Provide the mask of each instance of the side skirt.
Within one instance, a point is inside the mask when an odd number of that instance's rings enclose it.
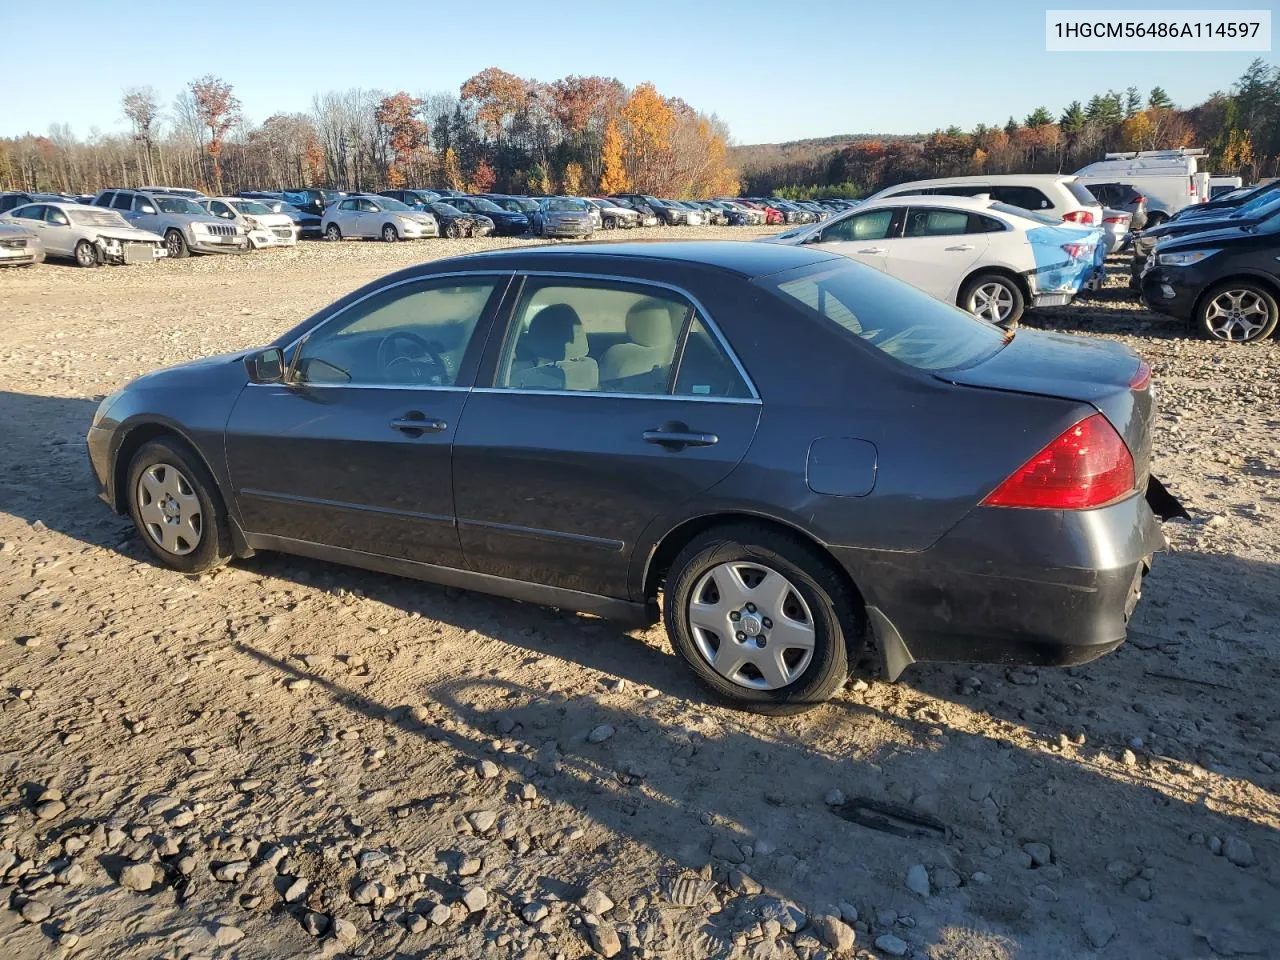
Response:
[[[648,627],[658,620],[656,603],[630,601],[491,575],[319,544],[313,542],[262,534],[246,534],[247,546],[253,550],[270,550],[493,595],[535,604],[586,613],[634,627]]]

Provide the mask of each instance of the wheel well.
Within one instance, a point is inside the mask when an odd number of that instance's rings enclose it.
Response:
[[[773,530],[803,541],[843,580],[858,603],[865,608],[865,600],[857,585],[825,545],[802,530],[777,520],[747,513],[719,513],[694,518],[686,521],[669,531],[653,550],[645,575],[644,596],[646,600],[655,599],[659,588],[664,582],[672,562],[684,547],[696,537],[715,527],[734,525],[750,525]]]
[[[968,274],[960,285],[957,297],[957,306],[961,306],[964,292],[968,285],[977,277],[988,274],[995,274],[1010,280],[1019,288],[1024,300],[1024,307],[1031,305],[1031,292],[1025,277],[1010,269],[997,266],[985,266],[974,270]]]
[[[160,438],[166,438],[177,442],[206,469],[211,477],[215,477],[215,489],[211,492],[222,501],[222,495],[216,484],[216,476],[205,459],[195,447],[173,428],[159,423],[142,423],[131,429],[125,436],[117,450],[112,468],[113,472],[113,495],[116,511],[128,516],[130,509],[127,494],[129,467],[138,450],[147,443]]]
[[[1197,298],[1190,318],[1193,323],[1198,322],[1200,310],[1206,299],[1210,294],[1233,282],[1249,282],[1265,289],[1280,303],[1280,284],[1270,277],[1252,274],[1238,274],[1224,277],[1204,289]]]

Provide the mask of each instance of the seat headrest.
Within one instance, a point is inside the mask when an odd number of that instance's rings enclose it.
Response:
[[[672,325],[672,315],[666,303],[655,299],[646,299],[638,302],[629,309],[626,318],[626,333],[632,341],[643,346],[653,348],[667,346],[673,340]]]
[[[588,354],[588,344],[584,327],[576,311],[568,304],[552,304],[539,311],[533,318],[523,342],[527,347],[528,354],[538,360],[555,362],[580,359]]]

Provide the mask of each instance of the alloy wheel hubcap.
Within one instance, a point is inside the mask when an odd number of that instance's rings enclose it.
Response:
[[[692,592],[687,611],[688,625],[698,652],[718,674],[738,686],[758,690],[778,690],[796,681],[810,665],[817,642],[814,621],[807,603],[787,577],[765,565],[750,561],[734,561],[715,566],[700,578]]]
[[[1265,328],[1268,318],[1267,305],[1257,293],[1249,290],[1227,290],[1213,299],[1206,310],[1206,323],[1213,336],[1220,339],[1239,342],[1253,339]]]
[[[977,288],[971,298],[970,312],[979,317],[994,323],[1001,323],[1011,314],[1013,307],[1013,296],[1011,291],[1000,283],[987,283]]]
[[[169,553],[180,556],[194,552],[200,544],[203,527],[203,515],[199,500],[190,481],[180,470],[170,464],[157,464],[148,468],[139,479],[136,491],[138,513],[148,534],[156,544]]]

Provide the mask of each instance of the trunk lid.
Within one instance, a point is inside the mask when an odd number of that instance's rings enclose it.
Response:
[[[1134,458],[1135,474],[1140,487],[1146,484],[1149,472],[1154,408],[1151,386],[1136,390],[1130,386],[1142,360],[1135,352],[1118,343],[1022,329],[997,353],[972,367],[936,372],[938,379],[965,386],[1053,397],[1089,404],[1104,415],[1124,440]]]

